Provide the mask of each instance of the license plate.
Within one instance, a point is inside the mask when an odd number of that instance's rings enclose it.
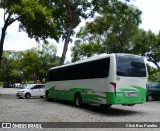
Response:
[[[126,92],[125,95],[127,97],[137,97],[138,96],[138,92]]]

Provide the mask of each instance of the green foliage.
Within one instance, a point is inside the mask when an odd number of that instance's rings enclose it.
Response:
[[[9,19],[10,23],[8,23],[8,27],[11,23],[12,25],[12,21],[17,20],[19,21],[19,30],[22,30],[28,33],[28,36],[31,38],[35,38],[38,42],[40,37],[44,41],[49,37],[58,40],[58,33],[56,29],[56,23],[55,25],[54,20],[52,17],[52,12],[54,11],[49,8],[46,8],[47,4],[46,6],[47,3],[45,3],[45,6],[43,0],[39,1],[31,0],[1,0],[0,4],[0,8],[4,9],[5,13],[5,16],[10,15]],[[5,22],[7,22],[6,20]]]
[[[135,7],[129,5],[120,1],[108,1],[108,3],[104,4],[100,9],[98,12],[100,14],[91,22],[86,24],[86,26],[81,28],[79,32],[77,33],[77,37],[80,39],[75,42],[75,46],[72,48],[73,54],[72,52],[73,61],[81,59],[82,57],[86,57],[91,56],[95,54],[106,53],[130,53],[135,51],[135,49],[133,43],[134,36],[138,33],[136,32],[140,32],[142,31],[138,29],[138,26],[141,22],[141,17],[140,19],[141,12]],[[90,51],[86,50],[86,47],[90,48]],[[92,48],[90,47],[96,47],[96,51]],[[97,47],[99,44],[98,49]]]
[[[148,72],[149,76],[148,80],[152,82],[160,82],[160,70],[159,70],[155,68],[149,67],[148,65]]]
[[[3,82],[0,82],[0,87],[2,87],[3,86]]]
[[[144,56],[146,56],[148,60],[152,62],[156,65],[159,70],[160,68],[160,64],[159,66],[160,58],[160,32],[157,36],[151,31],[146,31],[142,29],[139,29],[138,26],[141,22],[141,17],[140,19],[141,11],[139,10],[133,6],[123,2],[115,0],[116,1],[105,1],[105,5],[102,0],[101,3],[96,3],[101,0],[94,0],[96,1],[92,1],[96,6],[95,7],[97,11],[99,14],[92,22],[88,23],[83,27],[82,26],[80,30],[77,34],[78,40],[74,42],[74,46],[72,49],[72,61],[76,61],[81,59],[84,57],[88,57],[92,56],[96,54],[107,53],[125,53],[136,54]]]
[[[29,49],[31,50],[26,50],[23,55],[24,56],[19,59],[19,66],[24,73],[25,77],[27,78],[31,78],[35,80],[37,79],[42,80],[44,78],[45,78],[47,72],[49,68],[56,65],[57,60],[59,60],[59,59],[56,55],[56,47],[52,44],[47,45],[43,44],[35,48]]]
[[[144,56],[146,52],[149,52],[152,44],[155,42],[155,34],[150,31],[151,30],[147,31],[146,31],[142,29],[137,29],[137,31],[135,35],[133,35],[131,40],[130,41],[131,47],[132,45],[131,52],[131,53],[138,54],[140,54]]]
[[[85,57],[90,57],[96,54],[100,54],[105,52],[106,49],[105,46],[104,46],[101,44],[96,43],[92,42],[90,42],[86,44],[82,44],[82,41],[78,40],[74,42],[74,48],[73,46],[71,50],[73,51],[72,56],[72,62],[74,62],[80,60]]]
[[[88,17],[86,12],[85,12],[90,5],[88,1],[88,0],[77,1],[75,0],[52,0],[52,5],[55,5],[54,10],[55,12],[57,12],[52,14],[56,24],[58,25],[58,29],[60,30],[62,38],[65,39],[67,38],[68,32],[70,28],[71,30],[71,34],[72,36],[74,32],[73,28],[74,29],[78,26],[81,21],[81,17],[82,18],[86,19]]]
[[[3,46],[7,28],[14,22],[17,21],[19,22],[19,31],[23,31],[22,30],[26,32],[30,38],[35,38],[35,39],[38,43],[41,39],[42,40],[46,43],[49,43],[47,42],[47,38],[52,38],[58,41],[60,36],[60,30],[57,29],[57,24],[56,24],[54,19],[52,16],[52,14],[56,13],[54,11],[54,6],[51,7],[50,4],[52,4],[51,1],[46,2],[46,0],[1,0],[0,3],[0,8],[4,10],[4,24],[2,28],[2,30],[0,42],[0,67],[3,53]]]
[[[40,39],[44,40],[45,43],[47,43],[47,38],[49,37],[54,39],[58,41],[61,36],[64,41],[64,47],[62,55],[60,62],[60,64],[64,64],[64,62],[69,42],[72,42],[71,38],[74,34],[74,30],[80,23],[82,19],[86,19],[90,17],[93,17],[95,13],[105,14],[105,10],[109,12],[111,14],[113,9],[114,11],[112,12],[118,11],[115,13],[127,12],[125,13],[131,12],[133,11],[125,9],[127,8],[126,1],[130,1],[128,0],[124,0],[126,4],[123,4],[117,0],[82,0],[78,1],[74,0],[48,0],[50,1],[42,0],[1,0],[0,3],[0,8],[4,9],[4,23],[5,23],[2,31],[2,35],[0,45],[0,60],[1,62],[1,58],[3,49],[3,44],[7,27],[17,20],[19,21],[19,31],[23,30],[23,31],[27,32],[30,38],[35,38],[38,43]],[[117,25],[120,23],[116,23]],[[112,19],[111,17],[110,20]],[[130,20],[132,19],[127,19]]]
[[[56,24],[57,24],[57,28],[60,32],[60,37],[61,35],[62,40],[64,40],[64,46],[61,59],[60,62],[61,65],[64,64],[65,59],[67,50],[68,50],[68,43],[72,41],[70,37],[74,35],[74,30],[80,23],[82,19],[84,19],[88,18],[88,15],[87,10],[89,6],[90,8],[90,2],[89,4],[88,0],[76,1],[78,0],[52,0],[52,5],[54,5],[55,9],[53,10],[57,13],[53,13],[52,16],[53,17]]]
[[[160,71],[160,62],[159,64],[160,60],[160,32],[159,34],[153,37],[150,37],[153,39],[153,43],[152,41],[150,48],[150,51],[146,53],[147,59],[155,64]]]
[[[140,19],[141,12],[136,8],[132,6],[127,5],[126,3],[120,2],[113,2],[111,3],[110,3],[106,6],[103,9],[100,13],[100,16],[96,17],[94,21],[90,23],[89,22],[86,26],[90,33],[94,35],[95,36],[94,39],[98,37],[99,37],[104,44],[106,44],[106,48],[108,53],[112,53],[112,52],[116,53],[125,52],[129,52],[128,48],[129,49],[130,48],[129,44],[128,44],[132,36],[136,33],[138,26],[141,22],[141,17]]]
[[[4,51],[2,64],[2,68],[0,72],[0,81],[3,81],[4,83],[4,84],[8,85],[11,83],[19,83],[23,82],[27,83],[27,81],[34,81],[38,79],[42,81],[45,78],[49,68],[53,67],[58,65],[60,58],[56,56],[56,54],[57,50],[55,45],[53,44],[40,44],[40,45],[34,48],[24,51],[17,51],[19,52],[13,51]]]
[[[15,69],[13,69],[10,74],[10,82],[13,83],[17,82],[21,82],[21,76],[22,78],[21,73],[19,70]]]
[[[4,85],[9,85],[9,84],[11,77],[10,75],[14,67],[14,63],[15,64],[13,60],[13,58],[12,51],[7,51],[9,52],[4,52],[3,57],[2,65],[2,69],[0,71],[0,81],[3,81],[4,83]]]

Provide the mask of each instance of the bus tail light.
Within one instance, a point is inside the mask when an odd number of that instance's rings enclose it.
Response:
[[[114,92],[116,98],[116,83],[112,82],[110,83],[114,88]]]

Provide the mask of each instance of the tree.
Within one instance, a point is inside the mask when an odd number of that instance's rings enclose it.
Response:
[[[87,0],[76,1],[74,0],[49,0],[51,1],[41,0],[1,0],[0,3],[0,8],[4,9],[4,25],[2,29],[1,39],[0,44],[0,62],[1,62],[3,50],[3,46],[4,40],[8,26],[12,24],[14,22],[18,20],[20,23],[19,28],[20,32],[22,30],[27,32],[30,38],[35,38],[37,42],[41,39],[45,41],[47,43],[46,38],[50,37],[58,41],[61,36],[64,41],[64,46],[60,64],[63,64],[65,59],[66,54],[69,42],[71,42],[71,37],[74,33],[74,29],[78,26],[81,21],[82,18],[86,19],[90,16],[92,16],[93,17],[95,12],[98,12],[110,2],[118,2],[118,0],[91,0],[93,1]],[[128,0],[123,0],[126,1],[130,1]]]
[[[106,5],[97,12],[99,12],[99,16],[98,16],[91,22],[86,24],[86,26],[81,28],[77,35],[80,40],[76,41],[75,46],[77,46],[79,42],[80,46],[79,51],[76,51],[77,52],[81,53],[80,50],[84,50],[84,45],[87,47],[99,44],[99,48],[96,52],[92,50],[91,56],[92,55],[101,53],[130,53],[136,49],[132,47],[134,46],[132,41],[134,34],[135,36],[139,30],[138,27],[141,21],[140,14],[141,16],[141,11],[140,11],[135,7],[131,6],[126,3],[125,3],[118,1],[110,1],[106,7]],[[79,48],[72,48],[73,53],[72,56],[74,56],[75,50]],[[87,51],[83,52],[82,56],[88,55]],[[75,59],[77,58],[72,58]]]
[[[106,51],[106,47],[101,44],[92,42],[90,42],[86,44],[81,44],[82,41],[78,40],[74,42],[74,47],[72,47],[72,62],[75,62],[84,58],[85,57],[90,57],[94,55],[96,55],[104,53]]]
[[[0,66],[1,64],[2,57],[3,51],[3,47],[4,41],[6,34],[7,29],[10,25],[16,21],[19,21],[19,28],[20,32],[22,30],[28,33],[28,36],[31,38],[35,38],[38,43],[40,39],[44,40],[46,43],[46,40],[48,37],[53,38],[57,41],[59,37],[58,36],[59,34],[57,30],[55,29],[57,28],[55,23],[54,22],[54,18],[53,20],[52,14],[54,14],[53,7],[51,8],[53,9],[47,8],[47,2],[46,4],[45,0],[1,0],[0,3],[0,8],[4,9],[4,24],[2,28],[2,30],[0,42]]]
[[[62,54],[60,62],[60,65],[64,64],[65,56],[66,58],[66,53],[68,49],[68,46],[69,42],[72,42],[71,37],[74,33],[74,29],[78,26],[82,19],[86,19],[94,16],[96,14],[94,13],[99,13],[99,11],[103,8],[108,5],[109,2],[114,3],[118,2],[118,0],[81,0],[53,0],[53,5],[55,5],[57,14],[53,15],[54,18],[58,18],[56,20],[56,22],[61,32],[62,39],[64,40],[64,45]],[[129,3],[129,0],[125,0],[123,1],[128,1]]]
[[[152,41],[151,47],[150,45],[150,50],[145,54],[148,60],[149,61],[153,62],[157,67],[160,71],[160,32],[159,34],[155,36],[154,33],[151,37]]]
[[[148,73],[149,75],[148,80],[152,82],[160,82],[160,70],[152,67],[151,68],[148,64],[148,68],[146,69],[148,69]]]
[[[35,48],[36,53],[37,51],[38,59],[38,63],[39,67],[38,70],[39,68],[38,74],[40,78],[45,78],[47,73],[49,69],[49,68],[54,67],[59,65],[60,59],[57,55],[56,57],[57,49],[57,47],[52,43],[48,44],[42,44]]]
[[[60,58],[56,56],[57,49],[55,45],[53,44],[41,44],[36,47],[25,51],[20,54],[18,61],[19,59],[19,64],[18,64],[21,71],[23,71],[24,75],[26,80],[34,80],[38,79],[42,81],[43,78],[45,78],[49,68],[54,67],[52,66],[57,66],[58,61],[59,63]]]
[[[74,29],[78,26],[81,21],[82,17],[84,19],[88,18],[88,16],[86,12],[88,7],[90,7],[88,0],[76,1],[78,0],[52,0],[52,5],[56,6],[55,7],[55,12],[58,12],[52,15],[55,20],[56,25],[57,24],[58,29],[60,32],[62,39],[63,41],[64,39],[64,45],[62,55],[60,62],[60,65],[64,64],[65,59],[67,50],[68,50],[68,45],[70,41],[71,43],[71,37],[74,33]]]
[[[11,75],[10,75],[15,66],[14,63],[13,58],[12,51],[6,51],[8,52],[4,52],[3,57],[2,65],[2,69],[0,71],[0,79],[3,81],[4,85],[4,86],[9,87],[9,85],[11,81]]]
[[[55,45],[53,44],[40,44],[36,47],[25,51],[4,51],[3,56],[2,64],[2,68],[0,71],[0,81],[3,81],[6,85],[7,86],[12,83],[18,83],[36,80],[38,79],[42,81],[42,80],[46,78],[46,75],[49,69],[50,68],[58,65],[60,60],[60,58],[56,56],[57,49]]]
[[[13,68],[13,69],[10,74],[10,83],[12,83],[12,86],[15,86],[15,83],[22,83],[22,79],[23,75],[22,77],[23,74],[21,74],[21,71],[16,69],[17,68]]]

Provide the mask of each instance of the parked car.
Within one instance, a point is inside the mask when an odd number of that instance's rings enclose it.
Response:
[[[147,101],[152,101],[154,99],[159,99],[160,97],[160,83],[154,82],[149,82],[147,85],[147,99],[146,97]]]
[[[27,84],[17,83],[15,83],[14,86],[15,88],[19,88],[23,89],[23,88],[27,87]]]
[[[45,95],[45,93],[44,84],[31,84],[33,85],[29,85],[23,89],[22,89],[18,91],[17,90],[16,96],[20,98],[24,98],[29,99],[31,97],[39,97],[37,96],[42,97],[46,96]]]

